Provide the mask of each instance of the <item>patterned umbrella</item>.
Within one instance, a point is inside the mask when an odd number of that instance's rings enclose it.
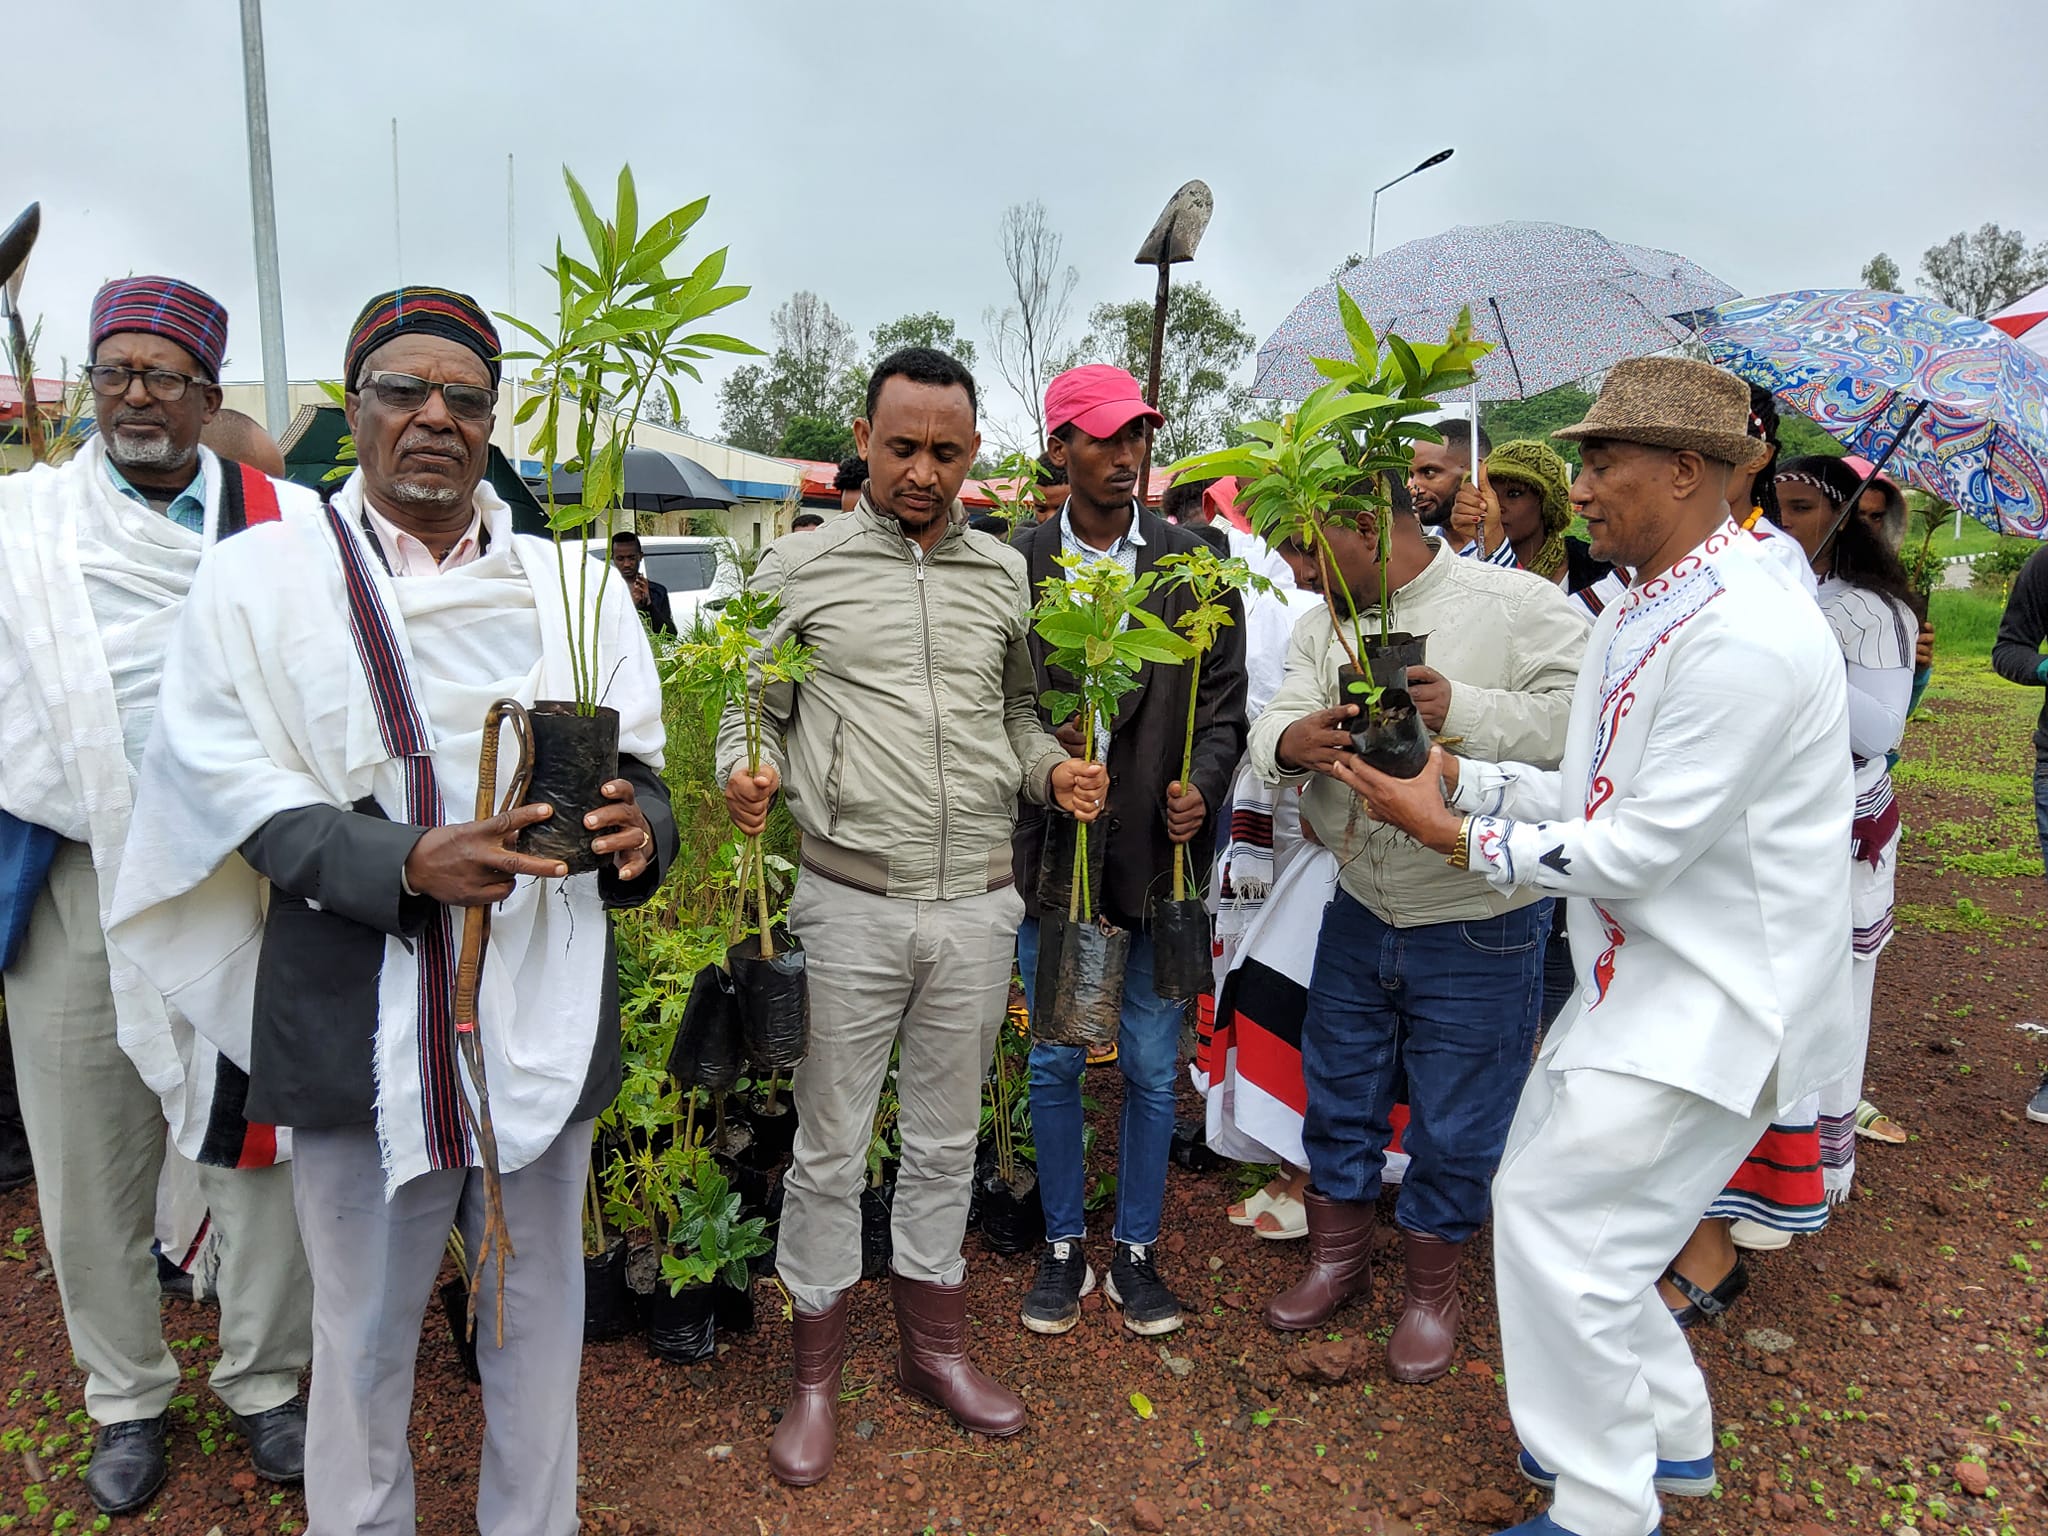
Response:
[[[2048,356],[2048,284],[1987,317],[1987,322],[2013,337],[2038,355]]]
[[[1465,306],[1472,310],[1475,335],[1496,345],[1478,367],[1478,395],[1485,400],[1521,399],[1579,379],[1625,358],[1668,349],[1686,338],[1686,328],[1673,317],[1693,315],[1735,296],[1735,290],[1679,256],[1608,240],[1594,231],[1544,223],[1517,222],[1455,229],[1396,248],[1352,268],[1307,296],[1260,350],[1253,393],[1297,400],[1324,382],[1312,360],[1350,355],[1338,312],[1337,287],[1349,292],[1373,327],[1424,340],[1439,340]]]
[[[1698,333],[1714,361],[1772,393],[1854,450],[2001,532],[2048,539],[2048,364],[1995,328],[1924,297],[1858,290],[1806,290],[1720,304]]]

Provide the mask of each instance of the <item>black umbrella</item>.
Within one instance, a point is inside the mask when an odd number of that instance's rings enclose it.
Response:
[[[697,462],[682,455],[654,449],[628,448],[624,453],[622,507],[638,512],[719,511],[735,506],[739,500],[719,478]],[[558,504],[575,503],[583,490],[581,474],[556,473],[552,491]],[[545,477],[539,482],[545,495]]]

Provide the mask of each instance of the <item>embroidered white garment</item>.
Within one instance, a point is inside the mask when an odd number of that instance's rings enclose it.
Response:
[[[1560,770],[1460,761],[1456,807],[1471,814],[1471,864],[1500,887],[1529,886],[1565,897],[1579,996],[1553,1028],[1541,1060],[1551,1071],[1594,1067],[1670,1084],[1747,1116],[1767,1089],[1781,1114],[1842,1072],[1851,1046],[1848,835],[1854,797],[1841,655],[1816,605],[1730,521],[1664,575],[1636,586],[1593,627],[1579,681]]]
[[[167,660],[158,730],[145,761],[128,864],[115,900],[115,933],[136,962],[204,1031],[250,1012],[262,932],[255,878],[233,851],[274,814],[315,803],[347,808],[368,794],[394,821],[406,818],[402,768],[383,748],[368,684],[351,639],[339,552],[325,512],[242,534],[203,568]],[[560,559],[550,541],[513,535],[508,507],[485,485],[476,492],[490,547],[474,562],[438,574],[392,580],[376,562],[362,529],[360,477],[337,493],[334,506],[364,555],[434,743],[434,768],[451,823],[472,818],[484,711],[495,698],[573,697]],[[561,881],[525,881],[495,910],[477,1008],[503,1171],[525,1167],[555,1140],[582,1089],[596,1035],[607,925],[593,873]],[[428,1169],[420,1079],[416,948],[387,936],[380,979],[376,1047],[377,1111],[388,1193]],[[659,767],[663,748],[659,684],[648,642],[622,581],[608,567],[589,589],[602,701],[620,710],[620,751]],[[501,753],[500,790],[511,780],[513,752]]]
[[[130,829],[135,766],[154,715],[164,647],[218,520],[222,470],[210,450],[199,449],[207,506],[205,539],[118,492],[105,474],[103,441],[94,437],[68,464],[0,478],[0,809],[91,847],[104,921],[110,911]],[[149,1087],[160,1096],[179,1151],[198,1158],[211,1110],[218,1047],[241,1068],[248,1063],[248,1022],[209,1041],[198,1038],[112,941],[108,942],[109,976],[120,1043]],[[312,492],[278,482],[280,504],[304,511],[319,505]]]

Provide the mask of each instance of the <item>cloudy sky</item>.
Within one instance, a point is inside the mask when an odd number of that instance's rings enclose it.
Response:
[[[1369,0],[1086,0],[354,0],[346,6],[267,0],[264,17],[290,374],[332,377],[354,310],[397,278],[460,287],[496,310],[508,304],[507,155],[514,157],[518,306],[532,315],[555,234],[573,223],[559,168],[607,186],[622,160],[634,164],[643,214],[711,195],[692,247],[731,246],[728,279],[754,288],[727,328],[766,344],[770,309],[798,288],[815,289],[861,332],[908,310],[940,309],[981,342],[983,312],[1004,286],[995,228],[1006,204],[1042,198],[1080,275],[1077,307],[1151,293],[1131,255],[1167,196],[1190,176],[1211,184],[1217,209],[1194,270],[1262,337],[1366,235],[1370,188],[1447,144],[1456,157],[1381,198],[1380,248],[1464,223],[1543,218],[1686,254],[1746,293],[1853,283],[1871,253],[1889,250],[1913,282],[1925,246],[1989,220],[2048,238],[2048,99],[2027,84],[2048,40],[2048,7],[2035,0],[1686,0],[1443,0],[1426,6]],[[44,315],[44,373],[82,358],[87,302],[105,276],[160,271],[196,280],[231,307],[229,378],[257,378],[260,363],[237,7],[231,0],[69,0],[5,7],[10,153],[0,158],[0,218],[39,198],[45,223],[23,305]],[[716,433],[715,380],[684,392],[693,427]],[[390,121],[399,119],[399,234],[394,238]]]

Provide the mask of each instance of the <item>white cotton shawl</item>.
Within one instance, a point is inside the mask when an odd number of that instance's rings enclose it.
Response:
[[[157,730],[145,760],[128,863],[114,901],[115,932],[126,951],[204,1032],[249,1019],[263,931],[257,879],[235,850],[275,814],[316,803],[345,808],[368,795],[396,822],[407,819],[401,762],[386,755],[366,677],[351,637],[339,550],[325,512],[251,530],[232,541],[201,572],[167,659]],[[436,575],[392,580],[363,532],[360,475],[333,500],[370,570],[428,731],[448,822],[472,819],[483,713],[493,698],[574,697],[561,558],[550,541],[512,534],[508,506],[485,485],[475,493],[490,547],[476,562]],[[607,925],[594,873],[559,882],[526,880],[495,910],[477,1009],[503,1171],[524,1167],[552,1144],[581,1093],[596,1035]],[[430,1169],[421,1102],[416,945],[387,936],[380,978],[375,1058],[378,1126],[388,1193]],[[663,748],[659,684],[649,645],[621,579],[598,565],[586,581],[603,700],[621,713],[620,751],[659,767]],[[514,771],[509,731],[499,765],[501,789]],[[568,570],[568,603],[578,604],[580,568]]]
[[[216,533],[222,471],[216,455],[198,450],[207,508],[204,538],[115,490],[104,466],[104,444],[94,437],[69,464],[0,478],[0,809],[91,847],[104,923],[109,915],[130,828],[134,783],[114,671],[142,678]],[[247,1016],[239,1033],[201,1040],[111,939],[107,947],[118,1040],[146,1084],[159,1095],[179,1150],[196,1159],[206,1135],[219,1050],[247,1069]],[[85,570],[89,562],[103,588],[117,595],[118,648],[105,643]],[[278,484],[280,503],[304,512],[319,505],[311,492]],[[145,676],[130,701],[154,698]]]

